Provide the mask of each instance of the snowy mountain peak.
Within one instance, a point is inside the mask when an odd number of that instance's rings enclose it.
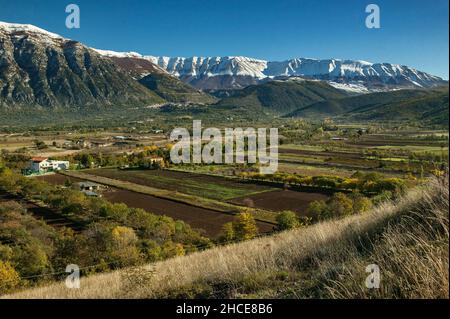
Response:
[[[210,57],[164,57],[146,56],[145,58],[165,69],[170,73],[181,77],[188,76],[206,76],[210,77],[221,76],[248,76],[260,79],[267,78],[263,73],[267,66],[267,61],[240,56]]]
[[[27,24],[19,24],[3,22],[0,21],[0,29],[9,33],[15,33],[24,32],[38,34],[46,36],[55,39],[64,39],[60,35],[46,31],[46,30],[40,28],[33,25]]]

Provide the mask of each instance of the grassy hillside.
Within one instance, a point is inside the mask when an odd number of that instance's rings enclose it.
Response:
[[[82,279],[81,289],[66,289],[63,283],[26,291],[6,297],[15,298],[147,298],[151,297],[242,298],[252,297],[273,298],[448,298],[449,240],[448,218],[449,214],[448,179],[432,180],[428,185],[413,190],[395,202],[388,202],[363,215],[355,215],[342,219],[324,222],[307,227],[237,244],[216,248],[150,265],[142,268],[129,269]],[[369,289],[365,288],[366,268],[369,264],[377,264],[381,271],[381,284],[379,289]]]
[[[299,109],[287,115],[289,117],[322,118],[325,117],[333,117],[342,118],[348,121],[425,121],[426,123],[444,125],[448,122],[448,87],[438,88],[440,89],[426,90],[403,90],[388,92],[384,92],[361,95],[318,102]]]
[[[170,102],[210,104],[216,101],[216,99],[208,94],[202,92],[196,89],[174,77],[166,74],[153,73],[146,76],[138,81],[164,99]]]
[[[426,96],[408,98],[402,101],[398,102],[397,101],[389,103],[373,106],[364,106],[353,110],[344,116],[350,118],[356,121],[388,121],[392,120],[401,121],[419,121],[431,124],[448,125],[449,111],[449,92],[448,91],[430,91]]]
[[[273,113],[284,114],[320,101],[345,97],[347,95],[341,91],[336,89],[324,82],[316,81],[309,81],[289,80],[287,81],[272,81],[262,84],[249,86],[239,91],[234,91],[231,96],[220,101],[216,106],[223,108],[244,108],[256,110],[262,110]]]

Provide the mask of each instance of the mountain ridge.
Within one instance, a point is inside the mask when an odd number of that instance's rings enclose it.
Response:
[[[0,27],[0,108],[27,108],[31,107],[48,108],[60,108],[99,107],[117,105],[144,105],[161,103],[165,101],[155,93],[143,86],[126,74],[119,71],[113,62],[79,42],[71,40],[30,25],[9,24],[1,22]]]
[[[427,88],[442,85],[446,83],[442,78],[402,65],[386,63],[373,63],[357,60],[295,58],[279,62],[261,60],[239,56],[225,57],[198,57],[184,58],[176,57],[172,58],[166,57],[142,56],[170,73],[177,76],[182,80],[200,89],[232,89],[241,88],[252,84],[256,84],[260,81],[268,78],[275,79],[279,77],[302,77],[306,79],[320,80],[349,85],[360,85],[362,90],[379,91],[403,88]],[[221,86],[216,77],[233,77],[234,81],[222,81],[226,84]],[[205,82],[211,79],[219,84],[215,87],[207,86]],[[346,89],[345,85],[341,88]]]
[[[336,99],[331,99],[310,104],[285,115],[285,117],[296,117],[320,119],[328,117],[332,117],[336,119],[344,118],[348,121],[358,122],[359,121],[419,121],[425,123],[448,126],[449,100],[448,86],[434,88],[436,89],[401,90],[389,92],[380,92],[354,96],[345,97]]]
[[[206,90],[218,90],[243,88],[249,85],[257,84],[268,79],[273,79],[289,77],[302,77],[306,79],[323,80],[340,89],[361,93],[410,88],[429,88],[442,85],[448,82],[441,78],[416,69],[403,65],[388,63],[373,63],[361,60],[335,59],[295,58],[282,61],[269,61],[242,56],[186,57],[174,57],[143,55],[136,52],[119,52],[104,50],[97,50],[102,54],[112,57],[131,57],[149,61],[185,82],[199,89]]]
[[[285,114],[299,108],[330,99],[342,98],[348,96],[345,92],[337,89],[325,82],[313,80],[290,79],[284,81],[274,80],[260,84],[247,86],[246,88],[234,92],[228,97],[224,98],[214,106],[220,108],[236,109],[240,108],[251,109],[255,111],[267,111],[276,114]]]

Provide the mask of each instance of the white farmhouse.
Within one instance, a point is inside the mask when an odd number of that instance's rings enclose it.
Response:
[[[48,158],[44,157],[34,157],[29,161],[28,168],[32,173],[44,173],[50,171],[68,170],[70,165],[70,161],[65,161],[49,160]]]

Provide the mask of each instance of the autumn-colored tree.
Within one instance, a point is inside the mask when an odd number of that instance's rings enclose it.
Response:
[[[133,229],[128,227],[122,226],[116,226],[111,230],[112,235],[113,245],[112,249],[111,256],[115,263],[121,266],[133,265],[139,263],[140,257],[139,251],[136,246],[138,239]]]
[[[3,294],[10,292],[13,289],[19,286],[20,282],[20,277],[17,271],[11,266],[9,262],[4,262],[0,260],[0,295]]]
[[[171,242],[173,241],[168,241],[163,244],[161,248],[161,252],[162,256],[164,259],[178,256],[183,256],[185,255],[185,251],[182,244]]]
[[[231,222],[224,224],[222,227],[222,233],[221,240],[225,242],[230,242],[234,240],[235,240],[236,235],[234,230],[234,226],[232,222]]]
[[[372,209],[372,201],[368,198],[360,194],[357,193],[352,196],[353,204],[353,211],[355,214],[360,213],[361,213],[368,211],[371,207]]]
[[[237,219],[234,223],[233,226],[236,238],[237,239],[242,240],[246,240],[254,238],[257,234],[258,233],[258,229],[255,220],[253,216],[250,212],[243,212],[239,214],[238,213]]]
[[[343,193],[335,193],[327,202],[328,210],[327,208],[326,216],[331,218],[334,217],[340,217],[350,215],[353,213],[353,201],[347,196]]]

